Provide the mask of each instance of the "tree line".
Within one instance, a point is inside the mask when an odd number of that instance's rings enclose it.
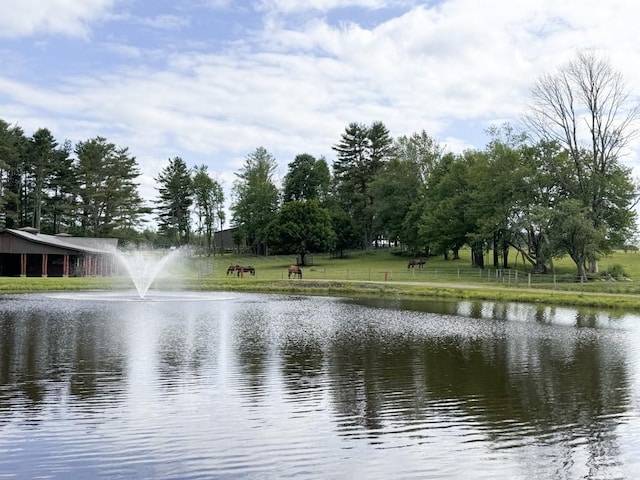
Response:
[[[597,271],[598,256],[630,241],[634,236],[638,190],[630,169],[620,161],[635,132],[633,123],[639,112],[624,87],[620,74],[593,51],[582,51],[572,61],[534,82],[531,103],[523,113],[523,127],[517,130],[508,124],[488,130],[490,140],[485,147],[451,154],[424,130],[393,139],[383,122],[350,123],[332,147],[335,157],[332,163],[305,152],[298,155],[290,162],[280,187],[275,182],[276,158],[262,146],[248,154],[232,185],[230,207],[235,246],[249,248],[254,254],[279,253],[299,255],[304,264],[306,254],[332,251],[338,256],[351,249],[368,249],[381,242],[397,245],[414,255],[436,254],[455,259],[463,246],[471,248],[473,265],[484,268],[486,252],[493,252],[492,266],[508,268],[518,256],[535,272],[544,273],[553,268],[554,258],[570,255],[582,279]],[[225,200],[221,184],[210,176],[205,165],[189,168],[182,158],[174,157],[155,179],[158,194],[151,207],[145,204],[138,192],[139,167],[127,148],[118,147],[101,137],[59,145],[47,129],[40,129],[28,138],[19,127],[0,121],[0,223],[7,228],[33,227],[44,233],[118,237],[124,241],[165,245],[197,245],[212,254],[214,232],[223,229]],[[143,226],[151,215],[156,216],[157,232]]]
[[[140,196],[138,179],[141,173],[136,160],[125,147],[119,147],[100,136],[79,142],[74,146],[68,140],[60,144],[47,128],[40,128],[29,137],[18,127],[0,119],[0,228],[20,228],[29,227],[46,234],[64,234],[94,237],[116,237],[125,242],[170,245],[183,245],[191,242],[189,234],[194,231],[200,244],[211,252],[215,227],[224,223],[224,198],[221,185],[210,176],[205,165],[189,169],[181,158],[170,159],[168,166],[156,177],[158,196],[151,207]],[[157,232],[144,227],[153,214],[158,225]]]
[[[458,154],[448,152],[424,131],[393,139],[383,122],[349,124],[333,148],[336,156],[331,169],[325,159],[302,153],[290,163],[280,193],[272,180],[276,161],[262,146],[249,155],[233,186],[232,223],[238,227],[238,236],[256,252],[269,247],[273,253],[296,253],[304,259],[306,253],[360,248],[367,249],[380,240],[400,245],[415,255],[437,254],[456,259],[463,245],[471,248],[473,265],[484,268],[486,252],[493,252],[492,265],[506,269],[519,256],[535,273],[545,273],[552,269],[554,259],[568,255],[575,264],[581,280],[598,271],[598,257],[633,240],[636,228],[636,205],[639,189],[630,169],[620,161],[634,136],[638,109],[625,89],[621,75],[613,70],[607,60],[590,50],[578,52],[573,60],[537,80],[533,85],[531,102],[523,114],[522,128],[517,130],[507,124],[487,130],[491,141],[482,149],[470,149]]]

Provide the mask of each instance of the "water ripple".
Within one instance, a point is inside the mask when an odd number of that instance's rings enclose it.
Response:
[[[231,300],[143,302],[89,299],[74,302],[71,297],[10,297],[0,307],[0,478],[147,479],[391,478],[512,479],[539,478],[634,478],[640,476],[640,388],[640,342],[628,333],[628,319],[622,327],[609,318],[573,327],[571,314],[555,322],[548,311],[537,317],[531,309],[500,309],[483,304],[473,315],[474,305],[462,305],[469,313],[434,313],[386,307],[382,301],[369,305],[321,297],[237,295]]]

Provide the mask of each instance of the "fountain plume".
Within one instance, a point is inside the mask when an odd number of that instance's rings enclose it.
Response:
[[[117,257],[131,279],[134,285],[140,299],[144,299],[149,289],[155,280],[165,273],[170,263],[178,257],[182,252],[178,248],[160,257],[156,252],[140,250],[132,251],[117,251]]]

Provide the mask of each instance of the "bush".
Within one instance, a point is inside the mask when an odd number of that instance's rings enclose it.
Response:
[[[603,272],[603,276],[608,277],[615,279],[626,279],[627,275],[622,265],[618,264],[614,264],[609,267]]]

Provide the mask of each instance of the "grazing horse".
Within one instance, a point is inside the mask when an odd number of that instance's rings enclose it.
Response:
[[[252,266],[242,266],[237,264],[235,265],[230,265],[227,270],[227,275],[232,275],[235,273],[238,277],[242,277],[244,273],[248,273],[253,276],[255,276],[255,268]]]
[[[248,273],[253,276],[255,276],[255,268],[252,266],[244,266],[236,265],[236,268],[237,276],[242,277],[244,273]]]
[[[418,258],[420,259],[415,259],[409,260],[407,268],[410,269],[414,268],[416,265],[420,269],[422,269],[425,263],[425,259],[423,258]]]
[[[301,279],[302,277],[302,270],[299,266],[295,265],[290,265],[288,268],[288,278],[290,279],[293,274],[294,278],[296,278],[296,277]]]
[[[228,275],[226,276],[234,274],[239,267],[240,269],[240,266],[238,265],[230,265],[227,270],[226,274]]]

